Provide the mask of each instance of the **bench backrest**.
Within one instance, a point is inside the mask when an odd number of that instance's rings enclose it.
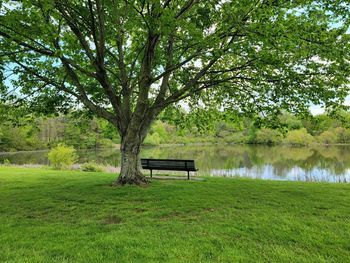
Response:
[[[187,160],[167,159],[141,159],[141,164],[143,169],[165,170],[169,170],[188,171],[196,171],[194,160]]]

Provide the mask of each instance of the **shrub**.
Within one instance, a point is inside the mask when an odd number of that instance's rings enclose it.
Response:
[[[167,129],[166,124],[160,121],[156,121],[153,125],[151,130],[151,134],[158,134],[158,137],[160,141],[160,143],[163,143],[169,141],[169,137],[170,137],[167,131]]]
[[[286,136],[285,142],[288,144],[295,145],[300,145],[298,146],[304,145],[308,145],[314,142],[314,140],[313,136],[309,134],[305,128],[301,128],[303,129],[293,130],[288,132]]]
[[[247,143],[254,143],[255,141],[257,130],[256,126],[253,124],[251,124],[247,131],[247,135],[248,139],[247,138]]]
[[[113,141],[110,139],[106,138],[102,138],[98,141],[97,146],[99,148],[105,148],[112,147],[113,145]]]
[[[350,141],[350,129],[345,128],[341,127],[338,127],[333,130],[333,131],[337,137],[337,142],[340,143],[349,143]]]
[[[85,163],[81,165],[81,170],[85,172],[102,172],[103,170],[103,168],[99,165],[95,163]]]
[[[324,144],[329,144],[336,143],[338,141],[338,137],[337,136],[334,132],[330,131],[325,131],[318,136],[317,137],[317,141]]]
[[[237,133],[232,133],[232,134],[228,136],[223,138],[223,141],[227,143],[246,143],[248,141],[248,137],[246,136],[241,132],[235,132]]]
[[[78,157],[77,156],[76,151],[73,147],[67,146],[63,144],[59,144],[51,150],[48,154],[48,158],[50,162],[51,165],[56,169],[60,169],[68,167],[76,162]]]
[[[220,130],[222,131],[217,131],[215,135],[216,137],[220,138],[224,138],[224,139],[228,137],[233,133],[227,130]]]
[[[262,128],[256,132],[256,134],[254,142],[260,144],[271,144],[269,145],[281,143],[283,140],[283,135],[277,130],[275,130],[267,128]]]
[[[10,160],[6,159],[3,160],[3,165],[7,166],[11,164]]]
[[[287,127],[288,130],[294,130],[302,128],[303,125],[301,120],[296,116],[293,115],[289,113],[284,113],[278,118],[281,124]]]
[[[160,144],[161,142],[158,132],[157,134],[156,132],[152,134],[147,136],[144,142],[145,145],[151,145],[156,146]]]
[[[222,121],[221,121],[217,123],[216,122],[215,129],[215,136],[221,138],[225,138],[229,136],[230,136],[230,134],[234,133],[240,130],[237,128],[235,123],[226,122]]]

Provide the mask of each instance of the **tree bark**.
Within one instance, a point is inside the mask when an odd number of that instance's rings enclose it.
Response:
[[[140,150],[142,141],[137,139],[130,140],[122,140],[121,149],[121,168],[120,175],[114,183],[114,185],[119,185],[132,184],[141,185],[149,183],[146,178],[141,171],[141,167]]]

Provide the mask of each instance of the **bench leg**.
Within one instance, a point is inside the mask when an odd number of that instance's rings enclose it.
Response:
[[[191,172],[187,171],[188,175],[188,180],[190,180],[190,173]]]
[[[152,179],[152,169],[150,169],[150,176]]]

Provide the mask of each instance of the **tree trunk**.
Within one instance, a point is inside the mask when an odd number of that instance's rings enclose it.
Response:
[[[121,161],[121,169],[120,174],[114,184],[117,185],[134,184],[139,185],[143,185],[148,183],[148,181],[141,171],[141,164],[140,151],[141,145],[144,140],[145,139],[153,121],[160,112],[160,110],[156,111],[147,111],[145,107],[144,103],[140,103],[139,108],[133,115],[133,117],[130,121],[128,127],[124,130],[120,131],[122,139],[121,146],[121,152],[122,156]]]
[[[141,171],[141,167],[140,152],[141,142],[137,141],[131,142],[122,142],[121,149],[122,158],[121,159],[121,168],[120,175],[117,179],[114,184],[116,185],[135,184],[139,185],[146,184],[148,182],[146,178]]]

